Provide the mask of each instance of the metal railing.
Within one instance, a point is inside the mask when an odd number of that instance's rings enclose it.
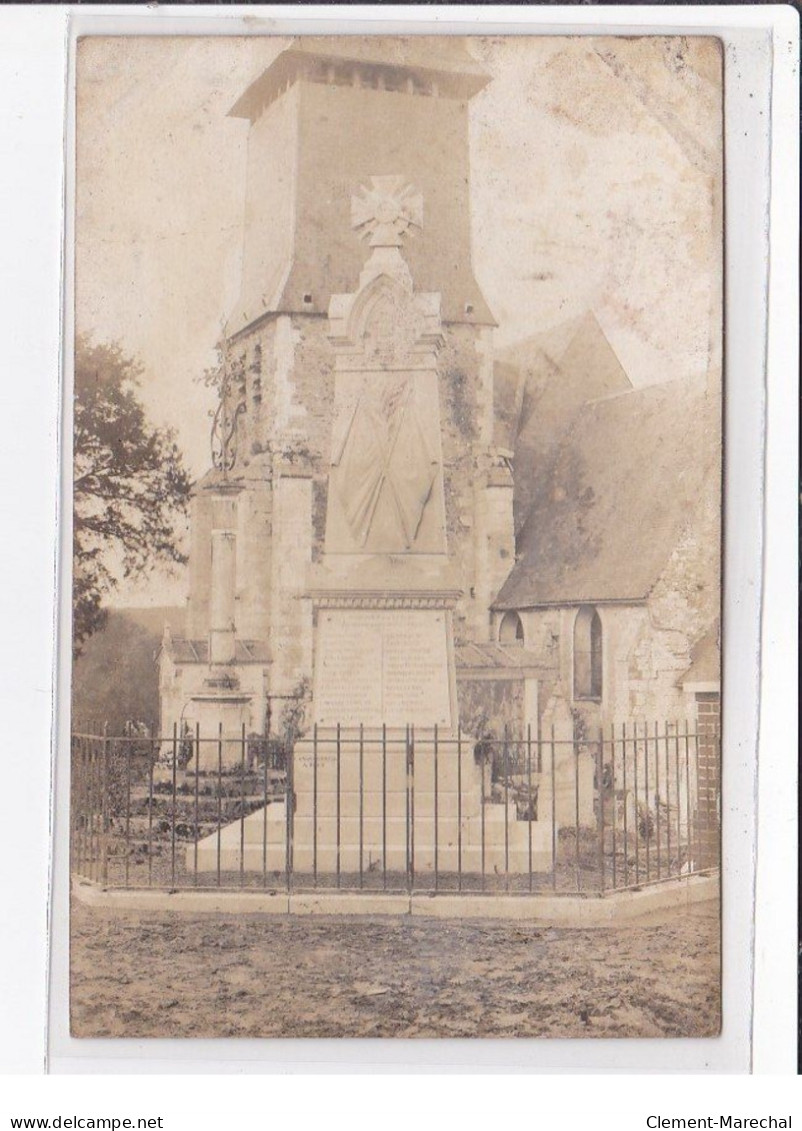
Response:
[[[591,737],[559,738],[553,731],[470,739],[461,733],[415,728],[312,728],[289,758],[245,733],[203,735],[200,730],[155,737],[76,733],[72,738],[71,852],[73,874],[111,888],[313,890],[551,893],[604,894],[710,870],[718,866],[720,737],[716,728],[676,723],[613,725]]]

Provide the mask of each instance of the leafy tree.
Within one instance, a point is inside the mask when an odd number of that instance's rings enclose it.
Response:
[[[146,575],[158,565],[185,562],[177,522],[186,512],[191,484],[171,430],[152,427],[136,394],[143,368],[137,361],[124,355],[118,344],[97,344],[85,335],[76,340],[74,420],[73,651],[77,657],[85,640],[106,622],[103,599],[123,578]]]
[[[144,722],[155,728],[159,713],[158,666],[154,659],[160,644],[160,633],[140,623],[127,610],[109,609],[105,624],[86,641],[73,667],[72,682],[72,716],[77,727],[91,727],[94,734],[105,722],[111,735],[123,735],[126,722],[133,720]]]

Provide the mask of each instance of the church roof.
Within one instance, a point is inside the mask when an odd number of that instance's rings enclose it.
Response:
[[[591,311],[499,352],[499,362],[496,368],[496,415],[506,421],[507,435],[498,440],[514,451],[514,465],[519,468],[542,468],[549,463],[556,444],[570,422],[589,400],[631,389],[631,384],[595,315]],[[536,476],[527,475],[516,478],[515,516],[516,532],[520,530],[533,504]],[[517,385],[514,408],[510,388],[515,381]]]
[[[278,56],[243,93],[229,112],[231,116],[255,120],[286,86],[301,77],[313,77],[317,63],[323,66],[354,65],[359,68],[402,71],[426,84],[436,83],[440,94],[448,97],[469,98],[489,82],[490,76],[468,52],[463,37],[444,35],[406,36],[349,35],[345,36],[297,36],[289,47]]]
[[[459,644],[455,649],[456,668],[461,671],[468,669],[495,672],[502,676],[506,673],[522,674],[531,669],[540,669],[544,664],[540,655],[518,644],[504,644],[492,642]]]
[[[710,492],[719,490],[720,450],[710,437],[719,434],[715,403],[705,395],[704,381],[684,379],[615,394],[586,403],[566,426],[541,473],[532,477],[532,503],[517,540],[517,562],[493,606],[498,609],[535,607],[544,605],[644,600],[663,571],[681,533]],[[522,466],[516,468],[519,484]]]
[[[481,79],[484,86],[489,80],[487,72],[468,51],[465,38],[459,35],[423,35],[393,36],[361,35],[324,36],[297,36],[290,50],[318,57],[335,58],[385,64],[391,62],[395,65]]]

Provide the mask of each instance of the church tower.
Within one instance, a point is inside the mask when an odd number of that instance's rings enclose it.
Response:
[[[245,90],[229,113],[249,122],[241,294],[226,327],[227,375],[217,422],[215,468],[196,488],[192,509],[187,641],[167,641],[162,660],[163,726],[182,713],[188,719],[219,708],[224,693],[230,706],[226,728],[262,732],[268,713],[274,719],[304,679],[311,679],[316,620],[311,581],[338,538],[360,541],[369,557],[372,540],[391,537],[380,533],[385,500],[379,499],[371,530],[360,528],[360,514],[331,510],[346,505],[331,485],[340,473],[333,458],[344,413],[335,403],[335,369],[342,366],[342,341],[337,342],[337,298],[357,293],[366,262],[366,224],[394,223],[404,214],[403,258],[416,293],[438,301],[436,384],[440,425],[430,507],[405,515],[405,551],[447,555],[452,567],[454,636],[458,643],[489,640],[491,604],[513,564],[512,483],[508,461],[493,447],[493,318],[472,271],[469,195],[469,103],[490,80],[459,38],[447,37],[348,37],[299,37]],[[376,311],[371,332],[381,334],[381,311]],[[356,451],[341,444],[345,460]]]
[[[363,246],[351,226],[350,203],[354,190],[375,175],[397,175],[414,184],[426,203],[427,239],[405,250],[412,275],[421,291],[441,292],[443,319],[448,323],[487,326],[494,322],[472,273],[470,241],[468,103],[490,80],[467,52],[461,39],[408,37],[403,39],[351,36],[340,38],[300,37],[246,90],[229,113],[249,121],[244,260],[240,300],[228,328],[234,336],[266,316],[283,313],[326,316],[330,295],[352,291],[364,263]]]

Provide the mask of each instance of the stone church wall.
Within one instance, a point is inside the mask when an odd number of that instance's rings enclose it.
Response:
[[[578,606],[571,606],[521,610],[526,648],[536,653],[540,660],[541,714],[551,697],[559,698],[588,731],[628,719],[673,720],[684,717],[685,703],[680,679],[690,665],[690,650],[696,638],[687,631],[659,621],[657,616],[682,597],[671,593],[670,580],[666,575],[666,602],[595,606],[601,618],[603,634],[603,681],[601,702],[575,698],[573,682],[573,635]],[[497,634],[497,618],[493,628]]]

